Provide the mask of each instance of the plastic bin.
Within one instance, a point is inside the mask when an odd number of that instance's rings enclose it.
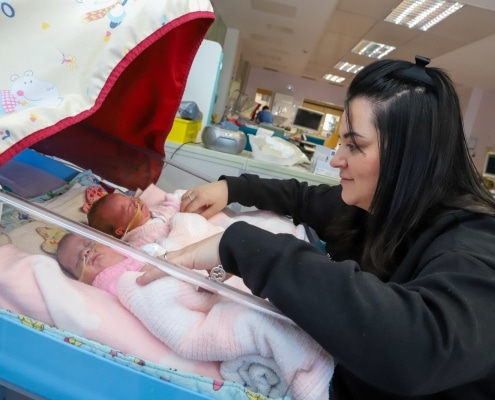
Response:
[[[182,119],[176,117],[171,130],[167,137],[167,141],[179,143],[185,143],[196,142],[197,135],[201,128],[202,124],[200,120],[196,121]]]
[[[241,126],[240,125],[239,130],[245,133],[247,137],[245,149],[244,150],[248,151],[252,151],[252,149],[249,140],[249,136],[247,135],[256,135],[257,131],[257,127]],[[273,136],[279,137],[286,140],[289,140],[286,136],[278,133],[274,133]]]

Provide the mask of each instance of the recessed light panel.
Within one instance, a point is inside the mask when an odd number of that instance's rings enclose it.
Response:
[[[323,77],[323,79],[334,83],[341,83],[346,79],[343,77],[331,74],[325,74]]]
[[[365,40],[361,40],[352,50],[352,52],[357,54],[379,59],[385,56],[394,50],[395,50],[395,47],[375,42]]]
[[[458,2],[437,0],[403,0],[385,19],[384,21],[425,31],[461,8],[465,5]]]
[[[336,69],[350,73],[354,73],[355,74],[365,67],[364,66],[350,63],[346,62],[339,62],[333,67]]]

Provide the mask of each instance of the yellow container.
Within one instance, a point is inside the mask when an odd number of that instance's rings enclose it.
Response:
[[[169,141],[179,143],[185,143],[196,142],[197,135],[200,130],[202,125],[201,121],[195,121],[187,120],[179,118],[175,118],[172,128],[167,137],[166,141]]]
[[[336,131],[332,133],[330,137],[325,140],[324,145],[324,146],[335,149],[338,143],[339,139],[337,131]]]

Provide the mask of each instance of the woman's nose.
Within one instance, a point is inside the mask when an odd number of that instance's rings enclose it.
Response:
[[[334,155],[330,160],[330,166],[334,168],[343,168],[345,165],[345,161],[341,154],[341,149],[339,146],[339,148]]]

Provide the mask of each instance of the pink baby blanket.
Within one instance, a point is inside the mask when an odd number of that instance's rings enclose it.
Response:
[[[123,353],[132,354],[167,367],[174,367],[190,373],[221,379],[218,363],[193,360],[179,356],[167,346],[151,334],[116,298],[101,290],[66,277],[62,272],[58,264],[53,258],[43,255],[32,255],[9,244],[0,247],[0,307],[16,313],[21,314],[45,323],[112,347]]]
[[[279,318],[203,290],[198,291],[191,285],[172,277],[164,277],[146,286],[139,286],[135,281],[140,272],[125,272],[119,279],[117,285],[117,293],[122,304],[138,317],[153,334],[179,355],[188,359],[200,361],[221,361],[221,373],[224,378],[241,384],[251,391],[272,398],[282,397],[288,393],[295,399],[316,400],[328,398],[328,389],[334,368],[333,359],[308,335],[301,329],[285,318]]]

